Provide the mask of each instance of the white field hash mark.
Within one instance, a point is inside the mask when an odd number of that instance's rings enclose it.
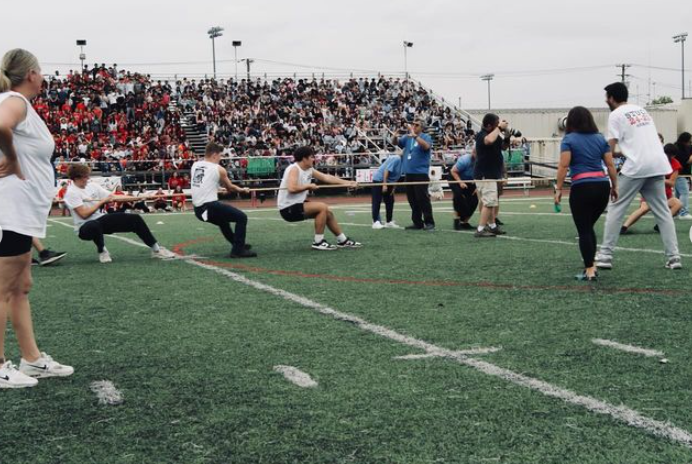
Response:
[[[363,330],[380,336],[454,361],[458,363],[475,369],[486,374],[538,392],[550,397],[561,399],[565,402],[582,407],[592,412],[609,416],[628,425],[645,431],[655,436],[663,437],[692,449],[692,434],[670,423],[649,418],[634,410],[623,405],[617,406],[595,398],[576,393],[540,380],[529,377],[487,362],[468,357],[424,341],[404,335],[383,326],[372,324],[360,318],[336,310],[296,294],[256,281],[249,279],[244,276],[225,269],[207,264],[192,259],[180,261],[206,269],[227,277],[234,281],[298,304],[312,310],[338,320],[350,323]],[[111,237],[141,247],[146,247],[146,245],[118,236]]]
[[[119,391],[111,381],[102,380],[102,381],[93,381],[90,388],[96,395],[101,405],[118,405],[124,402],[124,398],[123,393]]]
[[[502,348],[494,347],[490,347],[486,348],[474,348],[463,350],[459,350],[452,352],[460,356],[478,355],[489,354],[501,351]],[[438,354],[440,353],[429,352],[424,354],[413,354],[401,356],[394,357],[394,359],[401,360],[411,360],[424,359],[438,357],[445,357],[444,353]]]
[[[665,356],[664,352],[656,350],[642,348],[631,345],[623,344],[614,341],[602,339],[591,339],[594,344],[619,350],[626,352],[643,355],[647,357],[655,357],[662,358]]]
[[[311,378],[310,375],[294,367],[290,366],[281,365],[277,365],[272,369],[276,372],[283,374],[284,378],[290,382],[300,387],[305,388],[314,388],[318,386],[318,383]]]

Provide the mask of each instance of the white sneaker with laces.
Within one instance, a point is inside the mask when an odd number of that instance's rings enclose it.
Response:
[[[598,253],[595,258],[594,263],[598,268],[603,269],[612,269],[613,265],[612,264],[612,256],[603,255],[599,253]]]
[[[385,226],[379,221],[375,221],[372,225],[372,229],[379,230],[383,229]]]
[[[692,214],[688,214],[684,215],[679,215],[678,218],[682,220],[692,220]]]
[[[342,248],[361,248],[362,244],[348,238],[343,242],[337,243],[337,247]]]
[[[43,352],[42,352],[39,358],[33,362],[29,362],[22,358],[19,368],[20,372],[28,376],[36,378],[59,377],[66,377],[72,375],[74,372],[74,367],[63,365],[53,360],[52,357]]]
[[[7,361],[0,366],[0,389],[13,389],[33,387],[38,384],[38,380],[27,375],[19,371],[15,365],[11,361]]]
[[[384,227],[386,228],[393,229],[401,229],[401,226],[400,226],[394,222],[396,221],[393,221],[385,223]]]
[[[329,244],[326,240],[322,240],[321,242],[312,244],[312,249],[313,249],[321,251],[333,251],[338,249],[335,245]]]
[[[673,257],[669,259],[668,259],[665,265],[665,268],[675,270],[682,269],[682,266],[680,257]]]
[[[112,261],[111,256],[107,250],[105,250],[101,253],[99,253],[99,262],[104,264],[113,262]]]
[[[160,247],[158,252],[152,251],[152,258],[167,259],[175,259],[178,255],[171,251],[163,247]]]

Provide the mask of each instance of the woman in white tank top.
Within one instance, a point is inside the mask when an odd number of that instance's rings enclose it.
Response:
[[[59,364],[48,355],[40,351],[35,340],[28,294],[32,286],[31,269],[31,237],[45,237],[46,223],[55,191],[53,170],[50,161],[54,148],[53,139],[45,124],[33,109],[29,101],[41,92],[43,78],[36,58],[26,50],[17,49],[6,52],[0,64],[0,182],[0,388],[21,388],[35,386],[38,382],[35,378],[70,376],[74,368]],[[4,357],[4,340],[7,321],[10,314],[22,356],[19,370]]]

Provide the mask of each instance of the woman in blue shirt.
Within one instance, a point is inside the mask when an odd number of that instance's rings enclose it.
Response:
[[[579,245],[585,269],[575,277],[579,280],[592,281],[598,279],[594,262],[597,246],[594,226],[605,209],[610,196],[614,202],[617,198],[617,176],[610,147],[605,139],[599,132],[592,115],[587,108],[578,106],[571,109],[567,116],[566,135],[562,141],[555,196],[555,204],[561,204],[562,190],[568,167],[570,172],[571,184],[569,202],[572,215],[579,234]],[[608,172],[607,176],[603,169],[604,162]]]

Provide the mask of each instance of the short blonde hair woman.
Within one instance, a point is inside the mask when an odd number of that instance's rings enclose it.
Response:
[[[32,285],[31,268],[31,249],[32,237],[45,238],[46,224],[54,193],[54,174],[50,160],[54,150],[54,141],[47,127],[31,106],[30,100],[40,94],[43,82],[40,66],[35,56],[29,52],[21,49],[14,49],[4,54],[0,66],[0,173],[0,388],[17,388],[32,387],[38,383],[37,378],[70,376],[74,371],[72,367],[59,364],[48,355],[39,350],[34,336],[30,305],[28,295]],[[8,317],[11,317],[22,357],[19,368],[4,357],[4,340]]]

